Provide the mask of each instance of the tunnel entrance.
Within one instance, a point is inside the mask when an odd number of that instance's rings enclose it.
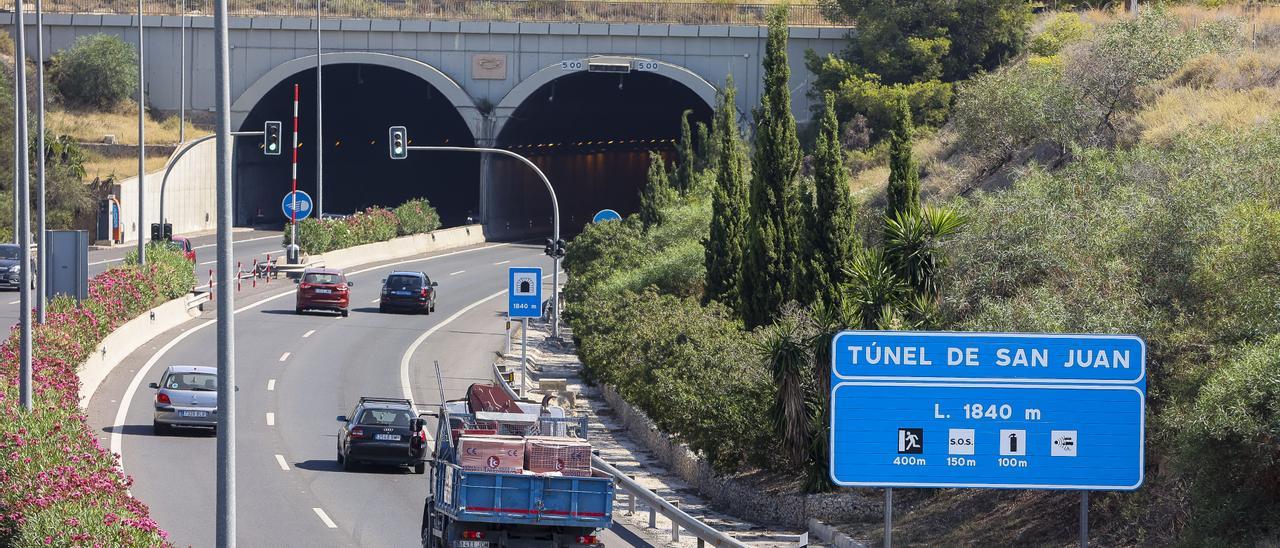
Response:
[[[479,156],[474,154],[430,152],[413,153],[405,160],[391,160],[388,151],[388,127],[395,125],[407,126],[411,145],[473,146],[472,134],[455,106],[431,84],[406,71],[373,64],[325,64],[324,69],[324,213],[349,214],[373,206],[394,207],[412,198],[425,197],[439,212],[444,226],[461,225],[468,216],[479,217]],[[281,120],[284,127],[284,153],[278,156],[264,156],[261,138],[246,137],[235,140],[235,223],[279,225],[288,222],[279,205],[291,188],[292,130],[294,84],[299,85],[298,187],[316,198],[315,70],[299,72],[279,82],[257,102],[238,129],[242,131],[260,131],[267,120]]]
[[[571,73],[545,84],[521,103],[499,134],[497,145],[528,157],[543,170],[554,186],[560,205],[562,231],[571,234],[580,230],[598,211],[609,208],[625,215],[639,210],[639,193],[645,184],[649,161],[648,151],[659,151],[670,161],[674,159],[675,144],[680,134],[680,114],[690,108],[690,124],[711,122],[712,108],[684,84],[654,73],[634,71],[623,75],[582,71]],[[492,223],[510,223],[512,230],[550,226],[551,208],[544,185],[527,167],[507,158],[493,160],[488,216]]]

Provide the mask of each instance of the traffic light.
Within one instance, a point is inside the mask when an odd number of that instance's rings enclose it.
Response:
[[[162,231],[160,223],[152,223],[150,226],[150,239],[153,241],[158,241],[162,240]]]
[[[550,238],[545,239],[544,253],[549,256],[554,257],[556,250],[555,241]]]
[[[407,129],[403,126],[394,126],[389,129],[389,141],[390,155],[391,159],[396,160],[404,159],[408,157],[407,140]]]
[[[264,155],[280,155],[282,152],[282,123],[279,121],[266,121],[264,128]]]
[[[162,229],[162,233],[161,235],[163,240],[172,240],[172,223],[165,223],[161,225]]]
[[[560,239],[555,242],[554,258],[562,258],[566,255],[567,249],[567,243],[562,239]]]

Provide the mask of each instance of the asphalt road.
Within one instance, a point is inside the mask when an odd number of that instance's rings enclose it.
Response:
[[[269,253],[274,259],[282,253],[282,235],[280,231],[245,230],[233,233],[235,258],[244,264],[245,270],[250,269],[253,259],[264,260]],[[197,254],[195,268],[198,286],[208,285],[209,270],[216,268],[215,251],[215,237],[212,233],[205,235],[190,237]],[[92,277],[111,267],[122,263],[126,254],[135,249],[137,245],[126,245],[108,249],[90,250],[88,254],[89,274]],[[0,325],[7,325],[17,323],[20,309],[18,305],[19,295],[18,290],[5,290],[0,293]]]
[[[417,545],[428,475],[416,475],[406,470],[369,467],[342,473],[335,462],[337,416],[348,414],[360,396],[403,397],[407,391],[418,405],[439,403],[437,381],[432,363],[439,360],[447,398],[461,397],[469,384],[490,380],[494,352],[503,346],[506,276],[508,266],[540,266],[549,275],[552,262],[532,245],[488,244],[476,247],[377,266],[347,270],[353,285],[351,317],[294,314],[292,285],[276,286],[237,296],[236,332],[238,541],[245,546],[327,546],[400,547]],[[202,434],[159,437],[152,435],[152,391],[146,388],[169,364],[215,365],[215,328],[210,315],[174,329],[126,360],[102,385],[90,403],[90,420],[107,444],[122,454],[124,468],[135,480],[131,492],[151,507],[152,515],[177,545],[212,546],[215,526],[215,437]],[[438,284],[437,311],[429,315],[378,314],[375,306],[381,279],[393,268],[425,271]],[[605,534],[605,543],[618,546],[630,545],[614,534]]]

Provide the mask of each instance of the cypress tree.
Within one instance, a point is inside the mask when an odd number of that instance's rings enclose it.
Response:
[[[643,225],[647,228],[661,224],[665,215],[663,209],[674,201],[674,192],[671,188],[665,165],[665,161],[661,154],[650,151],[650,164],[645,188],[641,191],[639,216]]]
[[[736,121],[736,91],[730,76],[717,106],[713,125],[716,156],[709,160],[716,171],[715,185],[712,190],[712,216],[708,238],[704,241],[706,274],[705,302],[716,301],[742,313],[741,282],[746,243],[745,239],[748,222],[748,201],[747,162],[745,146],[741,141]]]
[[[752,164],[750,223],[748,243],[748,256],[743,274],[744,319],[748,329],[767,324],[782,304],[793,295],[792,278],[799,250],[789,249],[788,242],[793,241],[788,232],[794,224],[788,222],[788,208],[785,203],[799,171],[801,158],[795,120],[790,110],[789,69],[787,58],[787,12],[784,5],[770,10],[768,38],[763,62],[764,90],[755,123],[755,149]]]
[[[707,123],[699,122],[696,125],[696,138],[697,146],[696,153],[698,160],[695,168],[700,171],[707,169],[715,164],[711,151],[712,130],[708,127]]]
[[[816,293],[815,301],[833,312],[841,310],[843,303],[842,287],[848,282],[847,268],[852,264],[859,247],[855,230],[855,211],[843,162],[838,122],[834,110],[834,94],[827,92],[824,99],[825,107],[817,140],[813,166],[815,183],[816,200],[813,224],[812,252],[813,258],[811,275]]]
[[[886,219],[892,219],[902,214],[918,211],[920,207],[919,172],[912,153],[912,138],[913,130],[910,110],[905,97],[898,100],[897,110],[890,136],[890,173],[887,190]]]
[[[676,167],[675,180],[675,187],[681,196],[687,195],[693,183],[696,159],[689,117],[693,110],[684,110],[681,116],[681,133],[677,151],[679,155],[679,161]]]

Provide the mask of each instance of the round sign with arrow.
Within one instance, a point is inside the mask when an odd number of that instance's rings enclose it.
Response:
[[[286,194],[282,202],[282,213],[286,219],[293,219],[296,210],[296,219],[300,221],[308,217],[312,213],[313,205],[312,198],[305,192],[300,190]]]

